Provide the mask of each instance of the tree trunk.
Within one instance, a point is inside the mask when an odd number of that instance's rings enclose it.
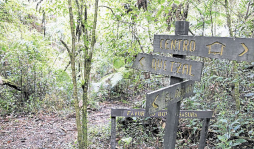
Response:
[[[235,61],[233,61],[233,71],[234,79],[238,80],[235,82],[235,86],[233,92],[233,98],[235,99],[236,105],[236,109],[239,110],[240,110],[240,101],[239,86],[239,77],[237,72],[238,70],[237,71],[238,67],[238,63]],[[227,25],[229,29],[230,38],[231,37],[233,37],[233,34],[231,24],[231,17],[229,12],[228,1],[229,0],[225,0],[226,17],[227,19]]]
[[[77,95],[77,83],[76,79],[75,62],[75,34],[74,23],[72,7],[72,1],[70,0],[68,0],[69,13],[70,21],[71,32],[72,40],[72,47],[70,51],[69,49],[69,54],[71,61],[72,78],[73,84],[73,96],[75,103],[76,120],[78,135],[78,143],[79,149],[82,149],[82,132],[80,120],[80,114],[79,103]]]
[[[84,84],[82,84],[83,92],[83,101],[82,122],[83,134],[83,138],[82,142],[85,148],[87,148],[87,112],[88,94],[88,89],[90,80],[91,64],[94,48],[96,42],[95,38],[95,34],[97,22],[98,4],[99,0],[96,0],[95,3],[95,9],[93,26],[92,33],[91,49],[89,53],[86,45],[85,51],[84,72]],[[87,34],[83,35],[85,36],[84,40],[86,40],[89,39],[85,37],[87,37]],[[85,15],[86,17],[87,15],[86,6],[85,8]],[[86,23],[87,19],[85,16],[85,23]],[[86,30],[85,33],[87,33]],[[85,42],[87,41],[83,41]]]
[[[229,31],[230,37],[233,37],[233,34],[231,24],[231,17],[229,11],[229,7],[228,0],[225,0],[225,6],[226,12],[227,24]]]

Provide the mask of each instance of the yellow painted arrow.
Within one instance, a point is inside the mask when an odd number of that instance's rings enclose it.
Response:
[[[153,107],[157,109],[159,106],[155,103],[159,95],[157,95],[153,103],[152,104]]]
[[[142,68],[144,66],[141,61],[145,59],[145,57],[142,57],[139,61]]]
[[[244,43],[241,43],[242,47],[243,45],[244,51],[240,54],[239,55],[239,56],[243,56],[244,54],[248,52],[249,49],[248,48]]]

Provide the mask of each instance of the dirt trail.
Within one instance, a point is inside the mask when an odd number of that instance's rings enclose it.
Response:
[[[75,113],[69,114],[65,116],[60,116],[55,113],[48,114],[42,113],[36,114],[38,115],[22,116],[14,117],[10,116],[6,118],[0,117],[0,148],[6,149],[27,148],[75,148],[75,143],[77,136],[77,131],[75,121]],[[128,108],[127,106],[119,103],[104,102],[99,104],[99,110],[95,111],[89,110],[88,119],[89,117],[89,122],[88,126],[90,127],[97,126],[101,126],[110,123],[110,108]]]

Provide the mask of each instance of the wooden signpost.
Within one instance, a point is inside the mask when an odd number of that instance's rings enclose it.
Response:
[[[206,140],[210,119],[213,112],[211,111],[180,111],[181,100],[194,94],[193,91],[194,81],[200,81],[203,67],[203,62],[194,61],[184,59],[186,55],[223,59],[242,61],[254,61],[254,39],[238,38],[212,37],[188,36],[189,26],[189,22],[185,21],[176,21],[175,30],[175,35],[154,35],[154,53],[168,53],[173,54],[173,57],[169,57],[140,53],[138,54],[132,67],[156,74],[168,75],[171,76],[170,83],[171,85],[149,93],[147,94],[146,109],[145,111],[140,109],[136,110],[132,109],[127,110],[119,109],[112,110],[111,116],[112,116],[112,137],[115,138],[115,120],[113,120],[116,116],[141,117],[147,116],[156,117],[166,117],[166,124],[164,140],[164,149],[175,149],[176,136],[179,118],[204,118],[199,145],[199,149],[203,149],[206,145]],[[111,148],[115,149],[115,140],[111,140]],[[167,111],[161,110],[167,107]],[[182,79],[189,79],[185,81]]]
[[[188,55],[215,58],[232,60],[243,61],[247,61],[249,62],[254,61],[254,44],[253,39],[243,38],[237,38],[219,37],[215,37],[193,36],[188,36],[168,35],[154,35],[154,42],[153,46],[154,48],[154,52],[175,54],[184,55]]]
[[[194,95],[193,91],[194,85],[194,83],[196,82],[187,80],[183,82],[174,84],[149,93],[146,96],[146,112],[147,116],[148,116],[156,112],[165,108],[170,104],[175,103],[183,99],[184,98]]]
[[[176,136],[178,128],[179,117],[180,111],[181,101],[176,102],[178,103],[169,104],[167,108],[168,108],[166,120],[166,125],[164,139],[164,149],[174,149],[175,147],[176,140]],[[176,21],[175,30],[175,35],[188,35],[189,27],[189,22],[185,21]],[[181,77],[177,77],[171,76],[170,81],[170,83],[171,85],[179,82],[183,82],[183,80]],[[185,59],[185,57],[186,56],[182,55],[173,54],[173,57],[177,57],[180,58]]]
[[[111,117],[116,117],[120,116],[125,117],[148,117],[146,116],[145,115],[145,109],[111,109]],[[212,118],[213,114],[213,111],[209,110],[207,111],[189,110],[180,110],[179,118],[188,118],[192,119],[199,118],[199,119],[204,118]],[[166,117],[167,115],[167,110],[160,110],[154,113],[149,115],[149,117],[161,117],[159,118]]]
[[[178,58],[170,57],[166,57],[157,55],[153,55],[149,54],[139,53],[136,58],[133,64],[132,68],[140,69],[146,71],[148,71],[152,73],[159,74],[174,76],[184,78],[191,80],[195,80],[200,81],[201,79],[203,64],[204,63],[190,60],[186,60]]]
[[[116,117],[146,117],[145,114],[145,110],[143,109],[111,109],[111,142],[110,140],[111,149],[115,149],[116,147]],[[200,149],[203,147],[204,148],[206,136],[203,134],[208,131],[208,127],[210,119],[214,117],[211,116],[213,115],[213,111],[204,111],[186,110],[181,110],[180,113],[179,117],[182,118],[191,118],[189,119],[204,118],[203,123],[200,138],[199,144]],[[164,117],[164,119],[167,115],[167,111],[165,110],[160,110],[155,113],[150,115],[150,117]]]

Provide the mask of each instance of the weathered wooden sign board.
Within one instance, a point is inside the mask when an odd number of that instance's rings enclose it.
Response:
[[[154,35],[154,42],[153,46],[154,48],[154,52],[165,53],[177,54],[182,55],[186,55],[206,57],[213,58],[233,60],[242,61],[247,61],[249,62],[254,61],[254,39],[242,38],[215,37],[193,36],[189,36],[167,35]]]
[[[205,111],[181,110],[179,114],[179,117],[182,118],[201,118],[205,119],[203,121],[202,130],[200,134],[199,149],[203,149],[205,146],[206,139],[206,135],[208,130],[209,122],[212,117],[213,113],[213,111]],[[145,109],[111,109],[111,142],[110,140],[111,149],[115,149],[116,147],[116,117],[122,116],[123,117],[145,117]],[[157,112],[151,115],[151,117],[166,117],[167,115],[167,110],[160,110],[162,111],[157,111]]]
[[[169,104],[178,102],[184,98],[194,95],[193,91],[194,87],[194,81],[186,80],[186,81],[174,84],[149,93],[147,94],[146,95],[146,114],[150,115],[154,113],[167,107]]]
[[[145,109],[111,109],[111,117],[116,117],[120,116],[125,117],[146,117],[145,114]],[[179,118],[212,118],[213,112],[214,111],[207,110],[209,111],[205,111],[189,110],[180,110]],[[167,113],[167,110],[161,110],[149,115],[148,117],[166,117]]]
[[[203,63],[201,62],[171,57],[166,57],[157,55],[153,55],[149,54],[139,53],[136,58],[133,64],[132,68],[140,69],[146,71],[148,71],[152,73],[159,74],[174,76],[188,79],[189,80],[193,80],[200,81],[201,79],[202,71],[203,67]]]

